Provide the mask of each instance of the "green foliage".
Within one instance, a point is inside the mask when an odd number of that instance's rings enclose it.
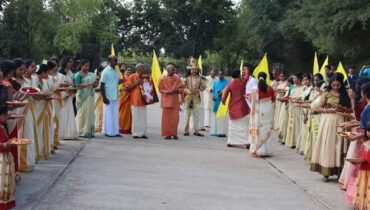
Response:
[[[146,62],[150,68],[153,50],[159,51],[163,46],[166,52],[158,58],[162,68],[169,61],[175,61],[184,73],[190,55],[197,58],[202,54],[204,73],[211,67],[231,72],[232,68],[239,68],[241,59],[248,66],[254,68],[267,52],[270,68],[277,67],[282,70],[292,72],[312,72],[313,56],[315,51],[319,51],[319,63],[329,54],[331,63],[341,61],[345,64],[354,64],[361,65],[370,63],[369,51],[370,29],[370,2],[366,0],[353,1],[349,0],[242,0],[240,5],[233,5],[232,0],[136,0],[126,4],[121,0],[0,0],[0,52],[0,58],[12,58],[17,57],[34,58],[38,61],[51,56],[73,55],[77,58],[87,58],[91,60],[94,67],[109,55],[111,43],[115,44],[116,52],[120,52],[120,59],[129,63]]]
[[[15,57],[28,57],[33,56],[39,58],[43,56],[51,54],[50,47],[51,49],[50,43],[44,41],[54,34],[54,26],[52,22],[52,18],[51,13],[45,10],[42,0],[15,0],[13,1],[9,1],[3,14],[4,15],[0,27],[1,28],[0,35],[0,57],[9,57],[9,55]]]
[[[296,3],[294,7],[288,11],[287,21],[290,21],[298,31],[302,32],[309,41],[318,49],[320,53],[326,54],[327,53],[336,60],[340,59],[346,63],[353,62],[361,63],[362,62],[370,62],[368,54],[370,47],[368,43],[370,39],[370,2],[366,0],[358,0],[354,1],[348,0],[337,0],[333,1],[329,0],[315,0],[307,1],[301,0]]]

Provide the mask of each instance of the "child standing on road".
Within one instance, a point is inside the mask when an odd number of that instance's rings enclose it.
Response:
[[[15,199],[14,195],[15,187],[15,180],[14,161],[13,157],[10,151],[10,145],[9,138],[6,131],[5,127],[3,126],[6,122],[8,118],[8,108],[4,105],[0,105],[0,210],[6,210],[15,207]]]
[[[360,166],[357,183],[354,195],[354,199],[353,206],[354,204],[354,209],[369,209],[370,207],[370,179],[369,181],[370,175],[370,137],[370,122],[368,122],[366,126],[365,137],[364,142],[361,146],[361,159],[365,160],[365,162],[361,163]]]

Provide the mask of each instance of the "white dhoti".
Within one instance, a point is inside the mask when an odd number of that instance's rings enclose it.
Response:
[[[250,115],[247,115],[243,117],[235,120],[229,120],[229,124],[228,137],[227,145],[234,146],[245,146],[250,143],[248,143],[248,139],[249,125]]]
[[[132,134],[133,136],[137,136],[140,137],[146,135],[147,125],[147,110],[146,106],[137,106],[131,105],[132,121],[132,129],[131,127]]]
[[[108,105],[104,103],[103,106],[103,122],[102,133],[109,136],[114,136],[119,135],[119,126],[118,117],[119,119],[118,112],[118,101],[116,100],[110,100],[110,102]]]
[[[209,127],[211,126],[211,122],[213,122],[213,120],[212,109],[204,109],[204,125],[205,127]]]
[[[224,116],[225,117],[216,118],[216,113],[212,112],[213,118],[211,129],[210,134],[213,136],[221,135],[225,135],[227,134],[228,126],[228,115]]]

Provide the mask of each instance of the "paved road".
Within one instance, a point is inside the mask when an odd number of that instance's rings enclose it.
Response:
[[[179,141],[171,141],[163,140],[160,136],[160,109],[156,106],[151,106],[148,111],[149,140],[135,140],[128,136],[121,138],[107,138],[100,136],[87,142],[66,142],[58,152],[58,156],[53,160],[47,160],[50,169],[59,172],[46,178],[47,182],[40,182],[39,185],[46,183],[42,189],[35,190],[30,182],[23,181],[19,186],[17,194],[18,209],[131,209],[288,209],[350,209],[350,205],[344,203],[344,193],[339,190],[335,181],[325,184],[320,181],[321,177],[317,174],[309,172],[307,163],[294,151],[277,144],[274,157],[263,159],[251,158],[245,149],[226,148],[226,139],[222,139],[208,136],[204,138],[186,137],[181,137]],[[64,157],[65,150],[74,151],[75,157],[71,156],[61,164],[62,168],[52,167],[53,163]],[[37,182],[37,171],[22,176],[24,180],[28,178]],[[180,124],[180,133],[182,134],[183,123]]]

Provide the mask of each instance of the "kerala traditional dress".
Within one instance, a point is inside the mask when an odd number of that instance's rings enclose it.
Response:
[[[273,127],[275,130],[279,130],[280,126],[280,115],[281,107],[282,107],[284,103],[279,101],[276,101],[275,108],[274,123]],[[275,88],[278,90],[284,90],[284,89],[286,85],[286,81],[282,82],[280,82],[278,86]],[[285,95],[284,94],[283,92],[276,91],[276,98],[281,98]]]
[[[226,102],[228,95],[230,95],[230,99],[228,108],[229,110],[229,121],[228,138],[227,145],[231,147],[240,147],[244,148],[248,145],[249,115],[250,110],[248,106],[244,96],[246,85],[247,80],[241,79],[234,79],[228,83],[224,91],[222,98],[222,102]]]
[[[63,132],[62,139],[66,140],[70,140],[77,139],[78,133],[75,121],[75,117],[73,105],[73,96],[68,93],[69,92],[62,92],[63,102],[63,107],[62,111],[63,119]],[[65,79],[64,83],[71,84],[72,86],[73,82],[73,74],[71,70],[70,69],[67,73],[66,71]]]
[[[90,86],[85,88],[77,90],[76,98],[76,102],[77,114],[75,119],[79,136],[84,137],[90,138],[94,135],[95,129],[94,122],[95,124],[95,115],[93,114],[94,110],[94,100],[95,94],[94,87]],[[85,75],[78,71],[75,76],[75,82],[76,86],[90,83],[96,81],[96,74],[89,72]]]
[[[297,144],[298,139],[300,134],[300,132],[301,126],[300,128],[301,122],[302,112],[300,107],[296,107],[294,103],[290,101],[288,107],[288,112],[289,116],[288,118],[287,135],[285,143],[285,145],[291,147],[295,147]],[[301,98],[301,96],[304,90],[304,86],[297,86],[295,85],[293,89],[291,91],[290,97],[294,99],[297,98]]]
[[[320,116],[322,116],[318,113],[318,109],[320,101],[320,94],[316,92],[312,94],[313,97],[310,96],[310,101],[312,101],[310,105],[310,113],[308,121],[309,125],[309,132],[308,137],[306,141],[304,152],[305,161],[306,160],[311,161],[313,147],[315,146],[318,134],[318,130],[320,121]]]
[[[12,154],[10,153],[10,149],[0,149],[0,189],[1,193],[0,202],[0,209],[3,210],[9,209],[15,207],[15,199],[14,194],[16,186],[15,179],[15,169],[14,160]],[[9,138],[5,129],[2,125],[0,128],[0,143],[6,143],[9,139]]]
[[[27,100],[28,104],[22,109],[22,113],[26,116],[18,121],[19,126],[18,133],[18,137],[22,139],[26,139],[31,140],[31,144],[18,146],[19,154],[19,168],[21,172],[30,171],[34,170],[36,158],[35,141],[37,138],[36,126],[34,107],[34,101],[31,97]],[[22,87],[31,87],[31,80],[25,78],[25,82],[22,83]]]
[[[50,136],[49,132],[50,132],[48,117],[46,110],[48,109],[48,102],[45,100],[35,100],[34,103],[34,111],[36,126],[37,139],[35,141],[36,161],[46,159],[50,157],[51,146],[50,141]],[[37,88],[44,94],[47,90],[47,83],[45,80],[41,80],[35,76],[32,76],[32,87]]]
[[[301,110],[300,130],[300,134],[299,134],[296,147],[296,151],[301,152],[299,153],[304,154],[304,150],[307,139],[308,141],[309,135],[309,127],[310,125],[308,120],[305,124],[304,121],[305,116],[309,117],[309,111],[307,108],[301,107],[296,107]],[[312,93],[313,89],[310,85],[310,87],[306,87],[305,85],[301,98],[300,97],[301,101],[309,101],[309,99]]]
[[[184,85],[178,77],[174,76],[169,76],[165,75],[160,78],[158,86],[159,91],[161,94],[162,121],[162,127],[161,125],[162,132],[162,136],[168,137],[171,136],[177,136],[178,127],[179,119],[179,110],[180,106],[179,99],[179,94],[182,98],[184,94]],[[169,92],[176,89],[180,92],[176,94],[166,94]]]
[[[251,144],[250,147],[250,153],[255,154],[259,156],[271,156],[273,151],[272,150],[272,139],[271,141],[272,133],[273,119],[274,118],[270,117],[274,115],[273,110],[273,103],[275,103],[275,96],[273,88],[269,86],[266,93],[261,91],[256,88],[252,88],[252,105],[250,121],[249,128],[249,136]]]
[[[94,110],[95,112],[95,123],[94,121],[95,128],[95,132],[102,132],[103,116],[103,97],[100,90],[100,81],[99,84],[97,88],[95,90]]]
[[[354,190],[357,179],[358,172],[359,168],[351,163],[345,160],[342,172],[338,180],[340,189],[344,189],[354,192]],[[355,110],[356,116],[356,120],[360,121],[360,125],[362,129],[365,129],[366,124],[370,121],[370,106],[366,106],[368,101],[362,99]],[[363,139],[359,139],[355,141],[351,141],[346,155],[346,159],[360,158],[361,152],[361,146],[363,142]],[[346,192],[346,201],[353,202],[353,194],[352,194]],[[361,113],[359,118],[356,114]]]
[[[370,209],[370,192],[369,194],[370,188],[370,141],[368,140],[362,144],[361,147],[361,154],[360,158],[366,160],[366,162],[360,164],[357,183],[354,193],[353,205],[354,209]]]
[[[287,135],[287,128],[289,121],[289,111],[288,113],[289,104],[283,101],[280,109],[279,120],[279,127],[278,142],[285,144],[286,139]],[[290,97],[290,95],[289,86],[286,86],[285,89],[286,91],[284,97]]]
[[[60,87],[60,84],[64,83],[65,79],[64,75],[58,72],[53,78],[54,85],[55,95],[59,96],[60,98],[53,100],[53,110],[54,130],[54,147],[58,147],[60,144],[60,140],[62,139],[63,133],[63,113],[62,115],[63,103],[62,92],[57,89]]]
[[[49,126],[50,131],[49,132],[49,140],[52,150],[55,148],[54,142],[55,136],[54,137],[55,130],[54,111],[54,104],[53,100],[48,100],[47,103],[47,108],[45,109]],[[54,93],[55,89],[53,76],[49,75],[47,81],[47,90],[51,96]]]
[[[144,84],[143,81],[142,83],[134,88],[130,91],[130,100],[132,119],[132,126],[131,130],[133,136],[141,137],[146,135],[147,129],[147,111],[146,104],[145,104],[141,90],[141,88]],[[134,84],[139,77],[140,76],[136,73],[130,75],[127,80],[127,86]]]
[[[204,125],[205,127],[209,127],[211,126],[211,122],[213,122],[212,108],[213,108],[212,92],[211,91],[213,88],[214,83],[218,78],[216,77],[212,78],[211,76],[207,76],[206,79],[206,88],[204,91]]]
[[[131,127],[132,121],[131,110],[130,97],[130,93],[126,91],[120,90],[119,93],[119,102],[118,100],[119,108],[119,132],[122,134],[127,134],[131,133]],[[128,86],[127,78],[126,76],[122,74],[123,86],[122,85],[123,88]]]
[[[184,85],[185,83],[185,96],[184,100],[185,118],[185,133],[189,133],[190,125],[189,126],[190,120],[191,116],[192,117],[194,129],[194,132],[197,133],[199,132],[199,119],[198,110],[200,103],[200,92],[194,95],[190,93],[192,93],[192,91],[199,90],[203,87],[204,87],[204,83],[201,78],[200,76],[192,77],[194,76],[190,76],[185,79]]]
[[[279,80],[278,82],[274,77],[274,79],[270,79],[270,83],[269,85],[274,91],[275,97],[276,99],[276,89],[279,84]],[[277,112],[276,111],[276,103],[277,102],[273,103],[273,113]]]
[[[16,119],[8,119],[6,124],[10,139],[11,138],[18,138],[18,126],[17,124],[18,120]],[[13,156],[15,168],[15,171],[18,175],[19,169],[19,157],[18,148],[16,147],[12,147],[11,146],[10,151]],[[14,89],[12,84],[9,81],[3,80],[3,84],[9,88],[11,88],[15,93],[15,89]],[[16,113],[19,113],[19,109],[17,109],[12,112]],[[13,94],[13,98],[11,99],[16,99]]]
[[[344,122],[344,116],[334,113],[323,113],[321,117],[318,134],[317,141],[312,153],[311,166],[310,170],[318,172],[324,176],[340,175],[341,170],[343,166],[343,139],[336,133],[342,129],[337,129],[337,125]],[[337,107],[339,104],[339,96],[336,96],[327,91],[320,97],[325,97],[326,101],[326,107]]]
[[[212,136],[225,135],[227,134],[228,126],[228,117],[227,115],[222,117],[216,118],[216,115],[221,102],[222,95],[218,95],[218,93],[222,93],[224,89],[229,82],[229,80],[225,79],[221,80],[219,79],[214,82],[214,83],[212,96],[217,99],[213,102],[213,107],[212,112],[214,120],[213,120],[210,133]]]

